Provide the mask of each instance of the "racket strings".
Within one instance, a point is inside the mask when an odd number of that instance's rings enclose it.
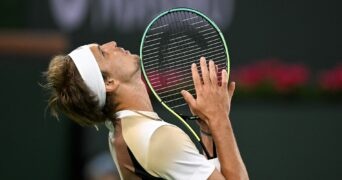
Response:
[[[190,61],[188,60],[192,61],[193,59],[192,55],[191,57],[179,59],[180,58],[176,58],[172,59],[174,62],[173,68],[181,68],[190,63],[186,61]],[[225,64],[225,62],[221,62],[221,60],[223,60],[227,57],[226,56],[223,52],[220,52],[215,54],[211,54],[209,51],[206,57],[208,59],[212,59],[216,61],[220,62],[223,64]],[[148,67],[150,67],[150,70],[158,70],[158,65],[157,67],[158,62],[153,62],[155,63],[148,64],[147,68]],[[202,56],[198,56],[198,58],[196,58],[197,60]],[[194,63],[193,61],[192,63]]]
[[[192,82],[191,72],[189,71],[190,67],[191,66],[185,67],[184,66],[181,68],[177,68],[177,71],[163,72],[167,75],[163,75],[159,73],[154,73],[157,71],[153,71],[149,73],[150,81],[152,85],[154,85],[157,90],[162,91],[166,88],[164,85],[164,88],[158,88],[162,86],[162,85],[158,83],[161,77],[167,78],[167,84],[173,84],[177,83],[179,85]],[[217,64],[218,68],[220,71],[225,68],[225,64],[226,63],[222,62]],[[220,79],[221,74],[219,72],[218,77],[219,79],[217,80],[221,80]],[[198,67],[200,66],[199,63],[196,63]]]
[[[191,82],[192,81],[191,72],[189,71],[190,67],[191,66],[185,67],[184,65],[188,63],[184,63],[183,65],[182,63],[183,68],[176,68],[179,70],[171,72],[166,72],[164,73],[168,75],[168,83],[171,84],[175,83],[176,82],[180,82],[178,85]],[[150,79],[150,81],[158,90],[163,91],[166,87],[162,88],[158,88],[158,87],[163,85],[159,84],[158,85],[158,81],[161,76],[161,74],[159,73],[153,73],[157,71],[151,71],[149,75]],[[226,64],[225,62],[221,62],[217,64],[219,70],[221,71],[222,69],[226,68]],[[217,80],[221,80],[220,79],[221,74],[219,72],[218,77],[219,79]],[[216,58],[210,58],[210,57],[207,59],[218,59]],[[199,69],[199,64],[197,61],[197,66]],[[190,74],[187,76],[183,75],[185,74]]]
[[[185,89],[190,93],[195,96],[196,91],[195,90],[193,84],[191,76],[187,81],[182,80],[182,82],[177,84],[178,87],[177,88],[173,87],[163,87],[163,90],[165,91],[160,91],[159,95],[164,98],[163,99],[164,103],[170,104],[174,104],[170,107],[173,108],[182,106],[186,106],[187,105],[184,100],[183,102],[183,98],[180,94],[180,91],[184,89]],[[218,85],[221,85],[220,80],[221,82],[221,76],[219,72],[218,77]],[[201,77],[201,72],[200,75]]]
[[[218,72],[226,68],[227,58],[223,44],[218,32],[208,23],[208,21],[194,13],[177,12],[175,13],[171,13],[159,19],[150,29],[149,33],[146,35],[143,48],[143,52],[144,68],[150,83],[162,101],[172,108],[176,108],[186,106],[186,103],[180,93],[183,89],[188,91],[195,96],[195,92],[190,69],[192,63],[196,63],[199,68],[199,59],[202,55],[208,59],[213,59],[218,66]],[[218,81],[221,81],[221,73],[218,73]]]
[[[192,46],[185,47],[183,50],[180,48],[177,50],[173,52],[169,52],[170,55],[165,56],[164,58],[170,58],[169,61],[171,61],[176,64],[178,60],[179,61],[183,61],[184,63],[184,58],[189,56],[193,58],[194,54],[198,56],[205,53],[209,56],[211,56],[212,53],[220,52],[218,53],[225,56],[224,52],[221,51],[221,46],[218,41],[217,43],[216,42],[208,46],[219,44],[218,46],[211,47],[207,49],[201,49],[200,47]],[[154,65],[160,61],[157,58],[153,60],[150,60],[150,63],[147,65],[145,66],[148,67],[153,66],[154,68],[158,68],[154,66]],[[180,55],[180,53],[182,54],[186,54],[184,55]],[[172,57],[176,57],[175,58],[171,58]],[[178,52],[175,54],[173,53]],[[216,55],[218,54],[213,54]],[[153,63],[154,62],[156,63]]]
[[[197,47],[196,49],[192,49],[189,51],[180,52],[184,55],[180,56],[179,54],[173,54],[169,56],[171,58],[170,60],[183,59],[186,57],[201,56],[199,55],[207,53],[208,55],[214,53],[218,51],[220,51],[220,49],[215,49],[219,47],[220,46],[218,46],[214,47],[211,47],[205,50],[204,49],[196,51],[194,50],[197,50]],[[172,58],[173,57],[175,57],[176,55],[176,58]],[[200,49],[199,47],[198,50],[199,49]]]
[[[191,74],[188,76],[181,77],[179,76],[180,74],[178,73],[182,73],[182,72],[178,71],[175,73],[170,73],[171,78],[168,78],[168,83],[170,84],[177,83],[177,89],[172,89],[172,91],[178,91],[180,89],[185,87],[181,86],[181,85],[185,84],[192,85],[193,82]],[[154,87],[157,88],[160,92],[161,95],[170,93],[171,91],[163,91],[166,89],[171,87],[164,86],[160,86],[162,85],[158,84],[158,81],[155,82],[151,84],[156,86]],[[221,78],[221,73],[219,73],[217,74],[218,82],[220,82]],[[153,79],[151,78],[152,81],[156,81],[155,80],[160,77],[158,76]],[[188,70],[184,70],[183,69],[183,73],[186,73],[190,70],[186,69]],[[198,73],[200,74],[201,77],[202,75],[202,73]],[[219,64],[217,65],[221,65],[223,64]],[[197,69],[200,70],[199,68]],[[223,68],[218,68],[221,69]],[[199,65],[197,66],[199,67]],[[172,88],[174,88],[173,86]],[[160,87],[162,88],[159,88]]]

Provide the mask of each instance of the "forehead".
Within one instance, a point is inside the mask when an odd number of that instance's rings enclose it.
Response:
[[[98,48],[99,46],[98,44],[94,43],[86,45],[89,47],[93,54],[95,58],[98,62],[102,60],[102,58]]]

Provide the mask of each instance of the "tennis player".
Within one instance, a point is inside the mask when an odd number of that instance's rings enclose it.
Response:
[[[118,47],[116,42],[110,42],[102,45],[94,44],[81,46],[67,55],[60,55],[53,58],[50,63],[46,75],[47,81],[46,88],[51,91],[49,102],[52,114],[58,118],[58,113],[63,113],[72,120],[81,125],[93,126],[105,122],[110,131],[109,136],[109,145],[113,159],[118,167],[121,179],[192,179],[196,180],[205,179],[249,179],[244,163],[240,155],[229,118],[230,104],[235,88],[235,83],[228,84],[227,72],[222,70],[222,86],[217,84],[217,73],[213,61],[209,61],[209,68],[207,68],[207,62],[204,57],[200,59],[202,75],[201,78],[194,63],[191,68],[197,96],[196,100],[187,90],[181,92],[193,113],[200,117],[199,124],[201,129],[203,141],[210,154],[214,154],[213,142],[215,142],[218,158],[209,159],[200,153],[188,136],[179,128],[160,119],[158,115],[154,112],[145,86],[141,78],[139,57],[122,48]]]

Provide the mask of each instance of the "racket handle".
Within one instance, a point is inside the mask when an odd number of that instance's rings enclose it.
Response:
[[[194,116],[190,116],[180,115],[184,120],[189,121],[198,120],[199,118],[200,117]]]

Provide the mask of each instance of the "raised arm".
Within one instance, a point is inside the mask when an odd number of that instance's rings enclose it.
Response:
[[[215,179],[223,176],[226,179],[232,180],[239,179],[249,179],[247,171],[240,154],[234,135],[229,116],[231,100],[235,89],[235,83],[233,82],[228,85],[228,80],[227,73],[224,69],[222,72],[222,80],[221,85],[219,85],[215,65],[213,61],[209,61],[209,69],[206,60],[202,57],[200,61],[202,76],[202,81],[198,72],[196,64],[193,64],[191,68],[195,88],[197,97],[196,99],[188,92],[184,90],[181,92],[193,113],[199,117],[208,128],[216,145],[218,157],[221,165],[221,174],[216,170],[209,179]]]

